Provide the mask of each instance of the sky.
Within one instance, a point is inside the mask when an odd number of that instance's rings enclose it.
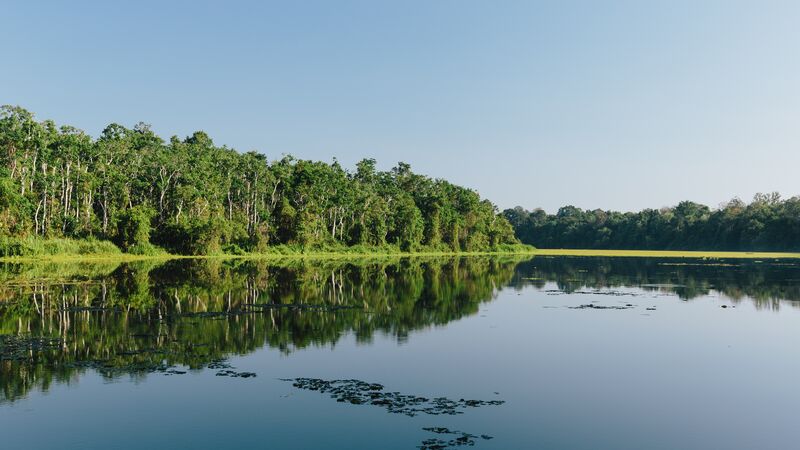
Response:
[[[750,1],[434,1],[218,1],[55,2],[6,0],[0,10],[0,104],[21,105],[43,119],[77,127],[96,137],[109,122],[131,126],[143,120],[164,138],[205,130],[218,145],[261,152],[274,160],[288,153],[302,159],[337,160],[350,169],[362,158],[376,158],[380,169],[389,169],[399,161],[410,163],[414,171],[472,188],[502,208],[519,205],[554,212],[563,205],[628,211],[674,205],[688,198],[714,207],[736,196],[748,201],[757,192],[779,192],[786,198],[800,193],[800,2]]]

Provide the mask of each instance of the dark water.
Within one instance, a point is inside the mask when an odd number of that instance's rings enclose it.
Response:
[[[795,418],[800,402],[796,379],[800,369],[800,261],[728,261],[537,257],[532,259],[474,257],[349,261],[183,261],[120,265],[5,265],[0,268],[0,449],[266,448],[399,449],[475,447],[489,449],[796,449],[800,434]]]

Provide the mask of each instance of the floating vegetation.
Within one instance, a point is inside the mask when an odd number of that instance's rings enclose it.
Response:
[[[474,446],[477,440],[482,439],[487,441],[494,438],[488,435],[483,434],[479,436],[457,430],[453,430],[443,427],[425,427],[423,430],[441,435],[454,435],[455,437],[449,439],[435,438],[425,439],[418,448],[422,450],[444,450],[450,448],[464,446]]]
[[[8,334],[0,334],[0,361],[8,360],[15,361],[22,361],[30,359],[33,354],[49,350],[58,350],[62,343],[62,339],[45,337]]]
[[[630,296],[635,297],[642,296],[642,293],[636,292],[630,292],[614,290],[595,290],[591,291],[575,291],[570,294],[593,295],[621,296]]]
[[[595,295],[614,296],[621,297],[619,296],[641,297],[645,295],[640,292],[631,292],[615,290],[603,290],[581,291],[566,291],[558,289],[552,289],[543,291],[548,295]]]
[[[590,304],[585,304],[577,306],[568,308],[573,309],[585,309],[608,310],[621,310],[630,309],[634,306],[629,304],[627,305],[610,305],[610,306]]]
[[[226,360],[222,359],[216,359],[218,360],[214,360],[207,365],[207,368],[214,370],[223,369],[230,369],[233,367]]]
[[[256,374],[253,372],[237,372],[233,370],[223,370],[216,373],[216,376],[222,376],[242,378],[247,378],[256,377]]]
[[[440,415],[453,415],[462,414],[466,408],[505,404],[503,400],[454,400],[443,397],[432,398],[403,394],[396,392],[384,392],[384,385],[356,380],[326,380],[310,378],[281,379],[292,382],[295,388],[327,393],[339,402],[361,405],[366,404],[385,408],[389,413],[400,414],[412,417],[419,414]]]
[[[400,414],[412,417],[419,414],[438,415],[453,415],[462,414],[468,408],[502,405],[506,401],[498,400],[468,400],[464,399],[454,400],[443,397],[431,398],[384,391],[384,386],[377,383],[371,383],[359,380],[327,380],[311,378],[280,379],[292,382],[294,387],[328,394],[339,402],[348,403],[356,405],[371,405],[381,407],[394,414]],[[494,437],[487,435],[476,435],[443,427],[427,427],[422,429],[440,435],[452,435],[448,438],[437,437],[426,439],[416,448],[424,450],[441,450],[463,446],[474,446],[479,439],[488,440]]]
[[[250,378],[258,376],[253,372],[237,372],[233,366],[224,360],[215,360],[207,365],[208,368],[214,370],[219,370],[214,376],[223,376],[237,378]]]

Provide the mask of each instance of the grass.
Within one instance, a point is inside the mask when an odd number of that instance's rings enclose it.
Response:
[[[599,250],[577,249],[536,249],[532,254],[543,256],[568,256],[591,257],[639,257],[662,258],[684,258],[707,259],[773,259],[800,258],[800,253],[766,252],[739,252],[717,251],[666,251],[644,250]]]
[[[34,237],[18,238],[0,236],[0,256],[6,258],[33,256],[76,255],[118,255],[122,253],[118,247],[110,242],[92,238],[84,239],[53,238],[43,239]]]
[[[0,262],[13,262],[17,263],[38,262],[72,263],[85,262],[127,262],[147,260],[184,259],[278,259],[288,258],[331,259],[418,256],[516,255],[523,254],[532,254],[535,248],[525,245],[503,245],[491,251],[458,252],[440,248],[423,248],[416,251],[402,251],[399,247],[390,245],[378,246],[363,246],[327,245],[311,249],[293,245],[279,245],[267,247],[263,252],[249,253],[231,247],[220,253],[201,255],[174,255],[150,244],[131,247],[130,252],[124,253],[112,243],[107,241],[66,239],[60,238],[45,239],[35,238],[0,238]]]
[[[49,239],[27,238],[23,239],[0,237],[0,262],[35,262],[39,261],[59,263],[104,262],[126,262],[148,260],[187,259],[280,259],[287,258],[334,259],[417,256],[425,257],[436,256],[524,255],[537,256],[684,258],[703,259],[773,259],[800,258],[800,253],[762,252],[685,251],[621,250],[556,249],[539,249],[525,245],[504,245],[491,251],[461,252],[452,251],[445,248],[423,248],[412,252],[401,251],[399,247],[388,245],[379,247],[335,245],[309,249],[291,245],[272,246],[259,253],[245,253],[240,250],[208,255],[178,255],[170,254],[157,247],[150,245],[135,247],[128,253],[124,253],[111,242],[92,239],[81,240],[57,238]]]

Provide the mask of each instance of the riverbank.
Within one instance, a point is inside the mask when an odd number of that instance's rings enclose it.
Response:
[[[204,255],[189,255],[171,254],[159,249],[146,254],[124,253],[111,243],[106,241],[92,241],[89,246],[86,241],[59,239],[54,241],[44,240],[29,248],[33,249],[32,254],[16,254],[12,256],[0,256],[0,262],[11,263],[48,262],[76,263],[83,262],[130,262],[150,260],[189,259],[281,259],[288,258],[333,259],[393,257],[479,256],[494,255],[532,255],[535,251],[534,247],[522,244],[506,244],[482,251],[452,251],[439,248],[423,248],[410,252],[401,250],[397,247],[388,245],[379,247],[363,246],[334,246],[314,248],[306,248],[288,245],[280,245],[269,247],[263,252],[254,253],[246,252],[227,253],[223,252]]]
[[[536,250],[528,250],[524,251],[495,251],[473,252],[335,252],[316,252],[283,254],[279,253],[225,254],[201,255],[175,255],[171,254],[149,255],[115,254],[67,255],[52,255],[13,257],[0,257],[0,263],[60,262],[68,263],[95,262],[129,262],[157,260],[188,259],[345,259],[368,258],[409,257],[441,257],[464,256],[493,256],[536,255]]]
[[[552,257],[557,256],[582,257],[619,257],[644,258],[706,259],[800,259],[800,253],[765,252],[683,251],[621,250],[557,249],[538,249],[521,247],[498,251],[456,252],[441,251],[397,252],[383,250],[369,251],[306,251],[276,251],[264,253],[194,255],[178,255],[172,254],[140,255],[121,253],[72,254],[38,255],[6,257],[0,257],[0,263],[24,263],[43,262],[66,263],[121,262],[152,261],[178,259],[346,259],[407,257],[494,256],[522,255]]]
[[[800,252],[756,252],[710,251],[614,250],[582,249],[539,249],[525,244],[503,244],[489,249],[476,251],[454,251],[447,247],[420,247],[413,251],[403,251],[400,247],[391,245],[376,246],[356,245],[352,246],[336,245],[326,245],[311,247],[284,244],[267,247],[261,252],[245,252],[235,246],[236,251],[222,251],[210,254],[196,255],[172,254],[151,244],[136,247],[130,252],[125,252],[108,240],[53,238],[48,239],[30,238],[19,239],[11,238],[0,238],[0,262],[62,262],[66,263],[93,262],[125,262],[195,258],[200,259],[278,259],[289,258],[330,259],[400,257],[413,257],[511,255],[589,257],[683,258],[692,259],[800,259]]]
[[[704,259],[795,259],[800,258],[800,253],[792,252],[746,252],[724,251],[669,251],[647,250],[605,250],[583,249],[536,249],[533,254],[543,256],[564,256],[587,257],[638,257],[661,258],[681,258]]]

